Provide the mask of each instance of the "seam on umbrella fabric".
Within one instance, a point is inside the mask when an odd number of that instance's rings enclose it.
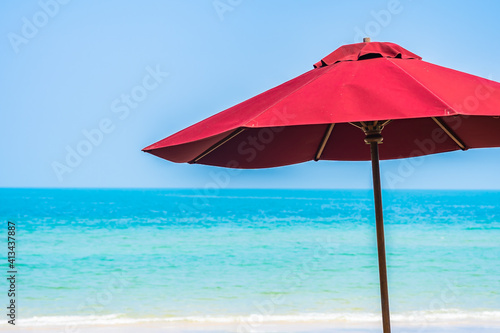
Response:
[[[277,104],[286,98],[290,96],[321,77],[336,67],[336,64],[327,67],[332,67],[328,69],[323,73],[312,79],[307,82],[284,96],[262,111],[251,119],[239,127],[241,127],[254,128],[252,127],[248,127],[247,124],[252,121]],[[316,68],[310,71],[312,71],[317,70],[325,67],[320,67],[322,68]],[[281,84],[282,85],[294,79],[285,82]],[[279,87],[280,85],[279,85],[271,89],[273,89]],[[289,126],[297,126],[295,125],[286,125]],[[309,72],[305,72],[307,73],[301,74],[304,75]]]
[[[445,105],[455,112],[455,114],[460,115],[462,114],[458,112],[440,97],[431,90],[421,82],[414,77],[414,76],[409,73],[404,69],[393,61],[388,61],[392,64],[398,68],[411,78],[421,86]]]
[[[233,131],[238,128],[247,128],[249,129],[257,127],[248,126],[248,124],[268,110],[283,100],[296,92],[306,86],[318,79],[327,73],[334,68],[336,64],[327,67],[330,67],[321,74],[316,77],[311,79],[302,85],[281,98],[246,122],[228,130]],[[175,133],[168,137],[163,139],[163,141],[181,132],[188,130],[190,128],[200,123],[198,122],[187,127],[180,131]],[[296,77],[284,82],[279,85],[250,98],[251,99],[256,97],[280,86],[288,82],[297,78]],[[219,113],[227,111],[228,109],[222,111],[200,121],[201,122],[205,121],[209,119],[218,115]],[[316,68],[300,75],[299,77],[313,71],[321,68]],[[223,132],[216,133],[210,136],[211,137],[219,135],[227,131],[221,131]],[[171,146],[174,146],[188,143],[190,142],[182,142]],[[229,109],[244,102],[249,101],[246,100],[229,108]],[[201,138],[193,142],[200,141],[206,138]],[[297,126],[295,125],[286,125],[289,126]],[[159,149],[157,148],[151,148],[154,149]]]

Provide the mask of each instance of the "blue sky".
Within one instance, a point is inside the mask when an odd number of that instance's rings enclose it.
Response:
[[[311,69],[314,63],[341,45],[361,41],[362,36],[369,36],[375,41],[395,42],[433,63],[500,81],[499,2],[401,0],[379,1],[256,1],[244,0],[92,1],[43,0],[39,1],[2,1],[0,5],[0,72],[1,152],[0,187],[214,187],[331,188],[371,188],[370,164],[366,162],[313,162],[266,170],[246,170],[229,178],[223,169],[198,165],[175,164],[141,152],[142,148],[191,124],[264,91]],[[500,189],[500,148],[427,156],[416,165],[401,160],[382,162],[382,180],[384,188],[477,188]],[[78,149],[87,155],[77,158],[67,156]],[[69,169],[53,171],[57,163],[65,164]],[[395,182],[390,180],[391,173],[405,176]],[[135,94],[138,102],[127,100],[129,94]]]

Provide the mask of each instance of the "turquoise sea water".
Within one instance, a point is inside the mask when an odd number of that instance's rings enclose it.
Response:
[[[260,315],[270,320],[296,321],[317,320],[352,322],[378,322],[380,308],[372,191],[359,190],[196,190],[112,190],[0,189],[0,215],[5,236],[7,220],[17,223],[18,315],[21,322],[33,325],[64,321],[94,322],[201,321],[223,322]],[[500,320],[500,192],[484,191],[385,191],[384,198],[390,301],[394,320],[404,323],[417,321],[474,323]],[[6,237],[2,236],[1,267],[6,272]],[[7,290],[5,279],[0,288]]]

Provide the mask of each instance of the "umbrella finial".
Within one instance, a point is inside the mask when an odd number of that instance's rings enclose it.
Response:
[[[371,40],[370,37],[364,37],[363,40],[364,43],[368,43],[372,41]]]

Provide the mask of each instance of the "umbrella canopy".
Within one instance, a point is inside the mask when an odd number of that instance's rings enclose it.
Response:
[[[370,43],[367,38],[363,43],[342,46],[315,64],[313,70],[204,120],[145,148],[144,151],[175,162],[198,163],[233,168],[261,168],[274,167],[314,160],[371,160],[373,181],[382,314],[384,333],[390,333],[390,320],[379,160],[412,157],[469,148],[500,147],[500,83],[428,63],[415,54],[393,43]],[[384,145],[380,152],[378,146],[384,139]]]
[[[314,65],[315,69],[215,115],[147,147],[144,151],[174,162],[186,162],[237,168],[263,168],[280,166],[314,160],[347,160],[354,161],[371,159],[368,148],[363,142],[363,133],[348,123],[393,120],[384,130],[384,148],[380,153],[380,159],[393,159],[418,156],[462,149],[500,146],[500,137],[497,133],[500,126],[500,84],[496,82],[422,61],[420,57],[393,43],[372,42],[344,45]],[[323,144],[322,153],[318,153]]]

